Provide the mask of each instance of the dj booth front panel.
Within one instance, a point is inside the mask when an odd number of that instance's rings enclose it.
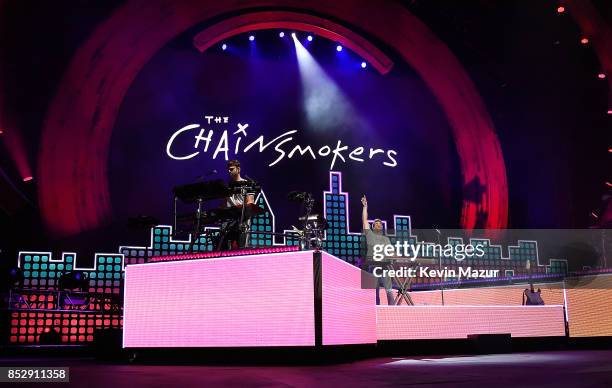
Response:
[[[304,346],[313,346],[315,342],[315,330],[313,278],[313,252],[284,253],[250,256],[131,265],[126,267],[124,318],[124,347],[134,348],[219,347]]]

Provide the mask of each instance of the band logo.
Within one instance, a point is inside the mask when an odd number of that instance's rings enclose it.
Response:
[[[343,144],[341,139],[334,145],[324,145],[320,147],[309,145],[296,144],[297,130],[289,130],[268,141],[263,134],[253,140],[248,133],[249,123],[237,123],[236,130],[224,129],[209,129],[211,125],[230,124],[229,116],[204,116],[207,128],[199,124],[189,124],[179,129],[172,134],[166,145],[166,154],[173,160],[188,160],[211,151],[213,160],[220,156],[226,160],[238,158],[239,153],[257,152],[262,153],[269,149],[277,156],[267,165],[271,167],[286,159],[292,159],[293,157],[312,158],[312,160],[331,158],[330,169],[331,171],[338,162],[346,163],[351,161],[362,163],[368,160],[379,161],[385,166],[393,168],[398,165],[396,158],[397,152],[391,149],[387,150],[378,148],[358,146],[353,148]],[[193,152],[180,153],[172,148],[177,138],[184,136],[193,137]]]

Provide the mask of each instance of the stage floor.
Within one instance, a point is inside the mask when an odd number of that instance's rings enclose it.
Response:
[[[612,386],[612,350],[599,351],[569,351],[520,353],[489,355],[378,358],[342,364],[307,366],[200,366],[104,364],[87,358],[12,358],[0,360],[1,366],[70,366],[71,385],[93,387],[126,386],[171,387],[212,386],[235,387],[370,387],[381,386],[428,385],[460,387],[489,386],[501,387],[508,386],[534,387],[585,386]]]

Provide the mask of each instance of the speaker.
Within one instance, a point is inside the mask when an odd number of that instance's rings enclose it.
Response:
[[[96,358],[106,360],[115,360],[124,358],[126,353],[122,347],[122,329],[110,328],[112,329],[98,329],[94,331],[94,336],[92,346],[93,352]]]

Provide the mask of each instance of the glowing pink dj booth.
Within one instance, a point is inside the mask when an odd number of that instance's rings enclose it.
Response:
[[[430,303],[436,291],[415,293],[416,306],[376,306],[375,289],[362,289],[361,270],[325,252],[296,251],[287,252],[148,263],[127,266],[125,270],[123,347],[128,348],[184,348],[259,347],[314,347],[332,345],[374,344],[378,341],[465,338],[471,334],[509,334],[513,337],[545,337],[565,335],[564,305],[524,306],[513,304],[509,297],[502,300],[511,305],[491,305],[490,300],[482,300],[482,289],[445,291],[448,301],[464,299],[472,304],[444,306],[418,303],[424,296]]]
[[[308,347],[324,345],[376,344],[376,318],[375,289],[361,289],[361,270],[325,252],[302,251],[257,255],[141,264],[127,266],[125,272],[123,346],[128,348],[227,347],[264,347],[275,346]]]

